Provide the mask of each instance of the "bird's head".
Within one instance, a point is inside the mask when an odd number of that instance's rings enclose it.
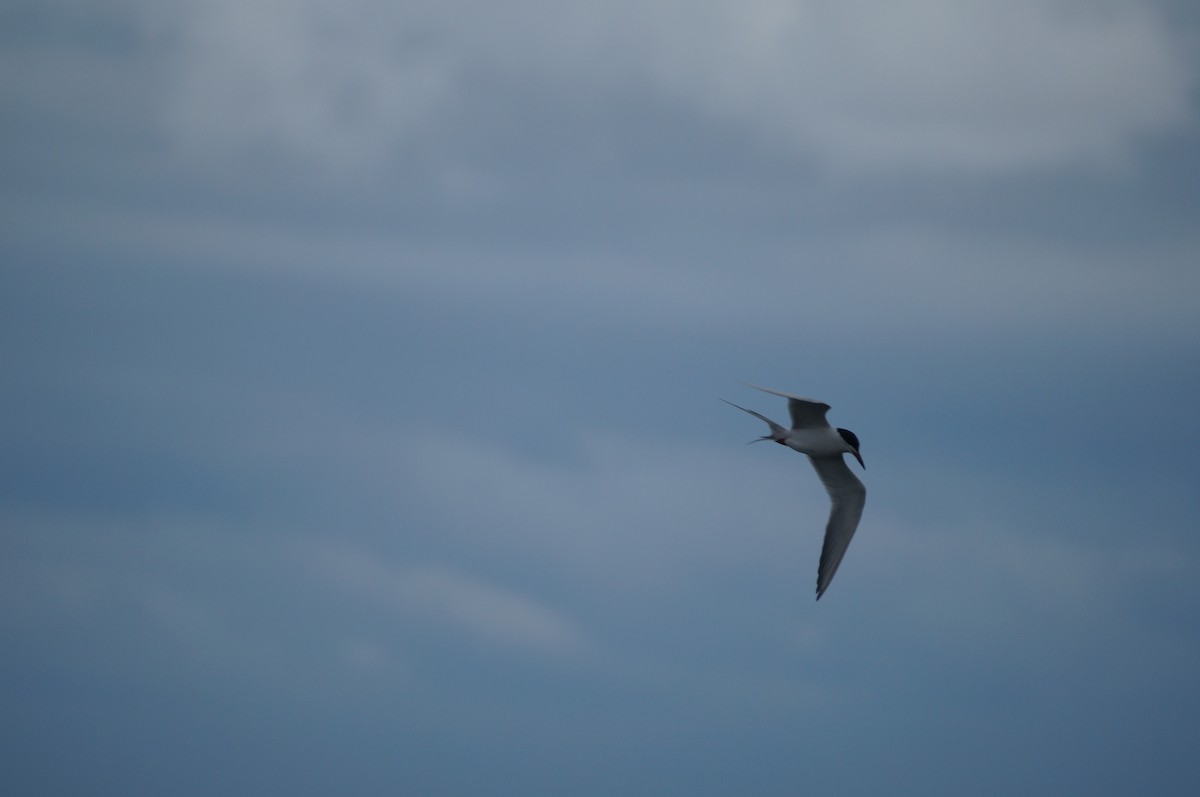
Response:
[[[846,429],[840,428],[835,429],[849,447],[851,452],[865,471],[865,465],[860,453],[860,445],[858,437],[852,432]]]

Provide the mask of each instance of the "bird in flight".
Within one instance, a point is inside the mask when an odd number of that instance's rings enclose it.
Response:
[[[850,452],[864,469],[858,437],[849,430],[831,427],[825,417],[830,406],[822,402],[756,386],[749,385],[757,390],[787,398],[792,427],[788,429],[758,413],[727,401],[731,405],[765,422],[769,427],[769,433],[752,442],[770,440],[807,455],[831,500],[831,512],[827,523],[818,571],[816,598],[820,599],[833,579],[859,523],[865,503],[866,489],[843,459],[843,454]]]

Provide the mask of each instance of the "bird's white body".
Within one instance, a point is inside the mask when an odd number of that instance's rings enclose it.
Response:
[[[846,453],[855,452],[834,428],[826,426],[821,427],[785,430],[785,437],[779,442],[800,453],[813,457],[824,457],[835,456]]]
[[[774,441],[807,456],[831,499],[831,510],[827,525],[818,569],[817,598],[822,596],[836,572],[859,523],[865,503],[866,489],[843,459],[843,454],[850,453],[862,464],[858,439],[851,431],[831,427],[824,416],[830,407],[825,403],[751,385],[765,392],[787,398],[792,425],[789,429],[752,410],[727,402],[767,423],[770,432],[759,439]]]

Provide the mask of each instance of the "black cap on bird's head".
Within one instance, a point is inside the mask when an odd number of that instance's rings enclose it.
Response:
[[[841,428],[835,429],[843,439],[851,448],[851,452],[859,462],[865,471],[865,465],[859,451],[860,447],[859,439],[854,433],[849,430]]]

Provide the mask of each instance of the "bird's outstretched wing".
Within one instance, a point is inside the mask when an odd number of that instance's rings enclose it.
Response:
[[[844,556],[861,518],[865,503],[866,489],[840,455],[829,457],[808,457],[831,498],[831,511],[827,525],[819,564],[816,594],[818,601],[830,584]]]
[[[793,429],[824,427],[829,426],[825,416],[830,407],[828,404],[815,400],[757,386],[749,384],[747,385],[761,391],[788,399],[788,407],[791,418]]]

